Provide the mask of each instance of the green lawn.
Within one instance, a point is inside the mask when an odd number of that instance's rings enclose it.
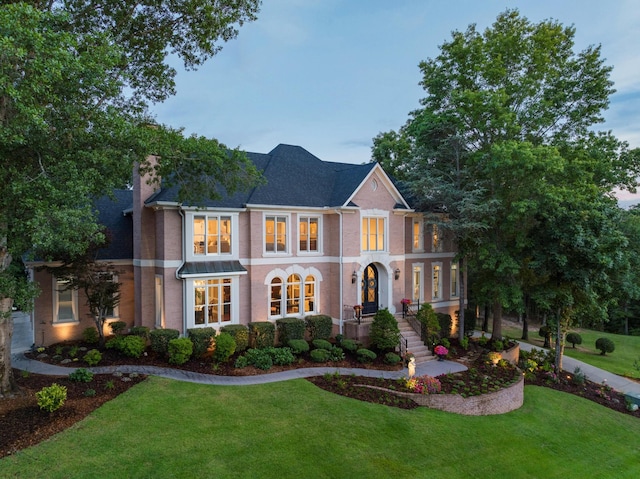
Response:
[[[594,366],[622,376],[640,378],[640,371],[634,368],[634,361],[640,360],[640,336],[628,336],[584,329],[576,328],[571,330],[579,333],[583,340],[582,344],[573,349],[570,343],[565,346],[565,355],[569,356]],[[601,337],[607,337],[615,343],[615,351],[603,357],[595,347],[595,341]],[[505,324],[503,324],[503,335],[518,339],[522,337],[522,329]],[[529,331],[529,343],[542,347],[544,341],[538,334],[538,329]]]
[[[40,445],[0,461],[0,477],[49,478],[197,478],[201,477],[232,478],[485,478],[635,478],[640,476],[640,421],[579,398],[544,388],[526,386],[524,407],[501,416],[467,417],[424,408],[408,411],[365,403],[328,393],[303,380],[255,386],[235,387],[209,386],[152,378],[102,407],[79,425]]]

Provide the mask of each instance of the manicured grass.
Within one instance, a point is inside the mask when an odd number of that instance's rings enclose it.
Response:
[[[0,477],[97,478],[105,477],[170,478],[214,477],[219,478],[457,478],[480,477],[503,478],[573,478],[635,478],[640,476],[639,447],[640,421],[579,398],[545,388],[526,386],[524,407],[504,416],[468,417],[422,408],[409,411],[366,403],[328,393],[303,380],[255,386],[218,387],[151,378],[101,408],[77,426],[40,445],[0,461]]]
[[[582,344],[573,349],[571,344],[567,343],[565,347],[565,355],[579,360],[591,365],[619,375],[640,379],[640,372],[634,366],[634,361],[640,360],[640,336],[628,336],[584,329],[576,328],[571,330],[580,334],[583,340]],[[595,341],[601,337],[607,337],[615,343],[615,351],[603,357],[595,347]],[[522,336],[522,329],[508,324],[502,324],[503,335],[519,340]],[[538,334],[538,330],[529,330],[529,343],[541,348],[545,342]]]

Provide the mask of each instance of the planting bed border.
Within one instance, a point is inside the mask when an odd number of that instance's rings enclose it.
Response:
[[[518,409],[523,405],[524,397],[524,376],[521,375],[516,383],[497,391],[481,395],[466,397],[456,394],[423,394],[407,393],[371,386],[361,385],[367,387],[383,390],[396,395],[409,398],[419,405],[435,409],[464,415],[479,416],[503,414]]]

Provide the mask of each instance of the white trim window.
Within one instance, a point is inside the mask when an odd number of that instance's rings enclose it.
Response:
[[[413,284],[412,295],[411,301],[419,303],[423,302],[422,289],[422,284],[423,272],[422,265],[414,265],[412,271]]]
[[[78,299],[77,290],[74,288],[68,288],[69,281],[54,278],[54,292],[53,323],[65,323],[78,322]]]
[[[386,246],[385,242],[386,220],[384,217],[362,217],[362,251],[385,251]]]
[[[194,280],[194,318],[195,326],[218,326],[232,323],[232,319],[231,304],[232,306],[231,283],[231,278],[215,278],[211,279]]]
[[[163,279],[161,275],[155,275],[155,292],[154,296],[155,306],[155,328],[165,328],[164,296]]]
[[[432,265],[432,300],[438,300],[442,299],[442,263],[436,263]]]
[[[308,314],[314,314],[316,311],[316,296],[317,292],[316,287],[316,278],[312,275],[307,275],[303,283],[300,275],[296,274],[292,274],[287,277],[286,283],[279,277],[273,278],[270,283],[269,306],[269,314],[271,319],[287,316],[302,316]]]
[[[458,271],[459,273],[458,263],[452,263],[451,266],[450,285],[451,297],[458,297],[460,293],[459,286],[459,276]]]
[[[432,224],[432,252],[442,252],[442,235],[440,229],[437,224]]]
[[[412,252],[420,252],[424,251],[423,219],[414,217],[412,225]]]
[[[200,255],[229,255],[232,251],[231,245],[232,235],[232,221],[231,216],[215,215],[198,215],[193,217],[193,254],[197,256]]]
[[[315,253],[319,252],[319,241],[320,221],[318,217],[299,216],[299,251],[306,253]]]
[[[288,216],[270,215],[266,215],[264,218],[264,229],[265,233],[264,240],[265,253],[288,253],[288,237],[287,232],[288,220]]]

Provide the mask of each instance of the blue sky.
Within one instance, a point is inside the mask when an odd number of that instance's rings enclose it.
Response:
[[[158,121],[176,127],[184,127],[186,132],[215,138],[230,147],[239,147],[247,151],[266,153],[280,143],[300,145],[323,160],[357,163],[369,162],[372,140],[379,132],[397,129],[406,122],[409,112],[417,108],[424,92],[417,84],[421,80],[418,62],[438,55],[438,45],[450,39],[452,30],[464,31],[472,22],[481,30],[491,25],[499,13],[508,8],[516,8],[533,23],[550,18],[576,27],[576,51],[600,43],[605,64],[613,66],[612,77],[616,90],[600,130],[610,130],[633,147],[640,147],[640,83],[638,79],[640,71],[640,10],[636,0],[511,0],[264,0],[258,20],[242,27],[238,38],[224,45],[223,50],[197,71],[184,71],[176,61],[178,95],[152,108]]]

